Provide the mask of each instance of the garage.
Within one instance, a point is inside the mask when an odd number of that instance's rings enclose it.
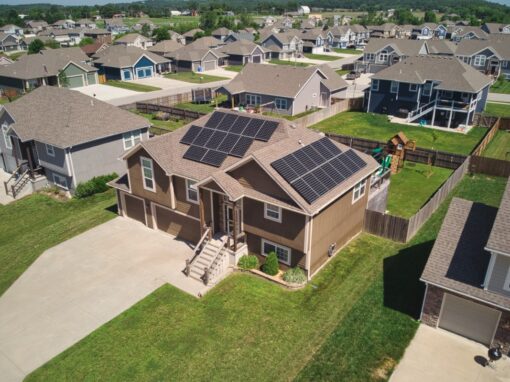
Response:
[[[126,194],[124,194],[124,211],[127,217],[138,221],[146,225],[145,209],[143,200]]]
[[[448,294],[445,294],[438,325],[441,328],[452,332],[489,346],[491,343],[500,318],[500,313],[499,311],[463,298]]]
[[[68,81],[68,86],[69,88],[73,88],[85,86],[84,79],[82,75],[77,75],[79,76],[73,76],[67,77]]]
[[[175,236],[180,239],[196,243],[200,240],[200,224],[198,220],[192,219],[161,206],[153,204],[153,210],[155,214],[155,218],[157,227],[160,230]]]
[[[203,64],[203,70],[206,71],[212,70],[216,69],[216,61],[204,61]]]
[[[255,55],[252,57],[253,63],[261,63],[261,56],[259,55]]]
[[[146,67],[142,68],[137,68],[136,70],[137,76],[139,79],[146,78],[151,78],[153,75],[153,68],[151,67]]]

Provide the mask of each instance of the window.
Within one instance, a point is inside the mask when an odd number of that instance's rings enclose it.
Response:
[[[150,159],[144,157],[140,157],[142,170],[143,183],[144,189],[155,192],[154,172],[153,169],[153,161]]]
[[[380,52],[378,56],[378,61],[382,63],[386,63],[388,59],[388,55],[387,51],[384,50]]]
[[[7,132],[9,128],[8,125],[4,124],[3,126],[2,124],[2,132],[5,145],[7,149],[12,149],[12,142]]]
[[[198,203],[198,191],[195,185],[197,181],[191,181],[193,180],[186,179],[186,198],[188,202],[197,203]]]
[[[141,131],[134,131],[123,134],[123,137],[124,151],[133,147],[141,141]]]
[[[48,156],[55,157],[55,150],[54,146],[47,144],[45,145],[46,149],[46,152]]]
[[[260,105],[261,103],[261,96],[259,95],[247,94],[246,97],[246,101],[248,105]]]
[[[510,268],[509,266],[503,287],[504,290],[506,291],[510,291]]]
[[[62,176],[57,174],[53,174],[53,181],[57,186],[62,188],[66,190],[68,190],[67,180],[65,176]]]
[[[508,64],[508,61],[502,61],[502,66],[503,68],[507,68]]]
[[[399,82],[395,81],[391,81],[391,85],[390,90],[391,93],[396,93],[394,94],[398,93],[399,87]]]
[[[371,89],[373,91],[378,91],[379,89],[379,80],[372,80]]]
[[[443,96],[446,98],[451,99],[453,96],[453,92],[451,91],[446,91],[446,90],[442,92]]]
[[[432,91],[432,83],[429,82],[424,85],[423,95],[426,96],[430,96]]]
[[[365,61],[374,61],[375,59],[375,54],[371,53],[366,53],[365,56]]]
[[[409,84],[409,91],[412,92],[417,92],[418,86],[417,84]]]
[[[365,193],[366,189],[366,179],[365,179],[354,186],[353,193],[353,203],[357,201],[363,197]]]
[[[474,59],[474,66],[485,66],[486,61],[486,57],[482,55],[476,55]]]
[[[275,221],[281,223],[282,221],[282,212],[280,207],[273,205],[265,203],[264,204],[264,217],[267,219]]]
[[[288,248],[266,240],[262,238],[262,256],[266,256],[270,254],[268,253],[275,252],[278,260],[285,264],[290,265],[291,257],[291,250]]]
[[[276,98],[275,101],[275,107],[278,109],[282,110],[286,110],[288,107],[287,101],[286,99]]]

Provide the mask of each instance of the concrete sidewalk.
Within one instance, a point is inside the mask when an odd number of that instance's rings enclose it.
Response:
[[[510,103],[510,94],[493,93],[489,93],[488,96],[488,101],[494,102],[509,103]]]
[[[185,277],[182,271],[185,265],[185,259],[193,254],[189,245],[166,234],[150,229],[139,223],[126,218],[116,218],[44,252],[12,286],[0,298],[0,378],[2,382],[22,380],[25,376],[124,311],[166,283],[170,283],[188,293],[196,295],[205,293],[209,288],[194,279]]]

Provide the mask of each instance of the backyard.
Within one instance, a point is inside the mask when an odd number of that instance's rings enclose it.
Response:
[[[363,233],[345,248],[302,290],[291,292],[269,282],[248,274],[238,273],[226,279],[201,299],[196,299],[169,285],[164,286],[69,349],[27,377],[28,381],[51,380],[162,380],[171,375],[174,380],[253,380],[261,381],[288,380],[329,380],[366,381],[387,379],[415,332],[424,288],[418,279],[448,206],[449,198],[410,243],[403,245]],[[507,179],[476,176],[465,178],[454,191],[454,195],[498,206]]]
[[[290,115],[282,114],[275,112],[263,112],[263,115],[265,115],[277,118],[283,118],[288,120],[291,121],[301,118],[307,115],[312,114],[320,110],[318,109],[310,109],[310,110],[294,115]]]
[[[483,152],[482,156],[496,159],[505,160],[510,160],[510,131],[498,130],[492,141],[488,145]]]
[[[153,86],[145,85],[131,82],[114,80],[110,80],[105,83],[105,85],[106,85],[139,92],[150,92],[158,90],[161,90],[161,88]]]
[[[506,80],[501,76],[502,77],[498,78],[492,86],[490,90],[492,92],[497,93],[510,94],[510,80]]]
[[[134,109],[129,111],[133,112],[148,119],[154,127],[158,128],[151,131],[157,135],[160,135],[162,132],[158,129],[166,130],[169,132],[173,131],[185,125],[188,121],[181,119],[169,119],[168,121],[155,119],[155,115],[151,114],[143,113]]]
[[[469,154],[483,137],[487,130],[483,128],[476,127],[471,129],[468,134],[464,134],[442,131],[421,127],[392,123],[388,121],[387,116],[378,114],[359,112],[343,112],[310,127],[325,132],[358,137],[385,142],[402,130],[410,140],[415,140],[418,147],[420,147],[461,154]]]
[[[206,114],[212,112],[216,107],[216,105],[220,105],[227,100],[227,95],[219,95],[210,103],[200,103],[186,102],[174,105],[173,107],[181,109],[193,111]]]
[[[510,103],[498,103],[490,102],[486,104],[486,108],[485,109],[484,114],[492,116],[501,117],[510,117]]]
[[[209,75],[201,73],[197,73],[190,71],[191,72],[186,72],[168,73],[164,75],[166,78],[185,82],[194,83],[206,83],[225,80],[229,80],[229,78],[225,77]]]

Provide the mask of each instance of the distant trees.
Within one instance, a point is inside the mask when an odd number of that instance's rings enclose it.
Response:
[[[79,44],[80,47],[93,44],[94,43],[94,39],[90,37],[86,37],[82,39],[81,40]]]
[[[43,48],[44,50],[44,43],[39,39],[35,39],[29,44],[28,49],[28,54],[34,54],[39,53]]]
[[[169,31],[167,27],[159,27],[155,29],[154,30],[152,34],[153,39],[157,42],[170,39],[170,36]]]
[[[435,12],[431,11],[426,11],[424,15],[424,22],[437,23],[437,16]]]

